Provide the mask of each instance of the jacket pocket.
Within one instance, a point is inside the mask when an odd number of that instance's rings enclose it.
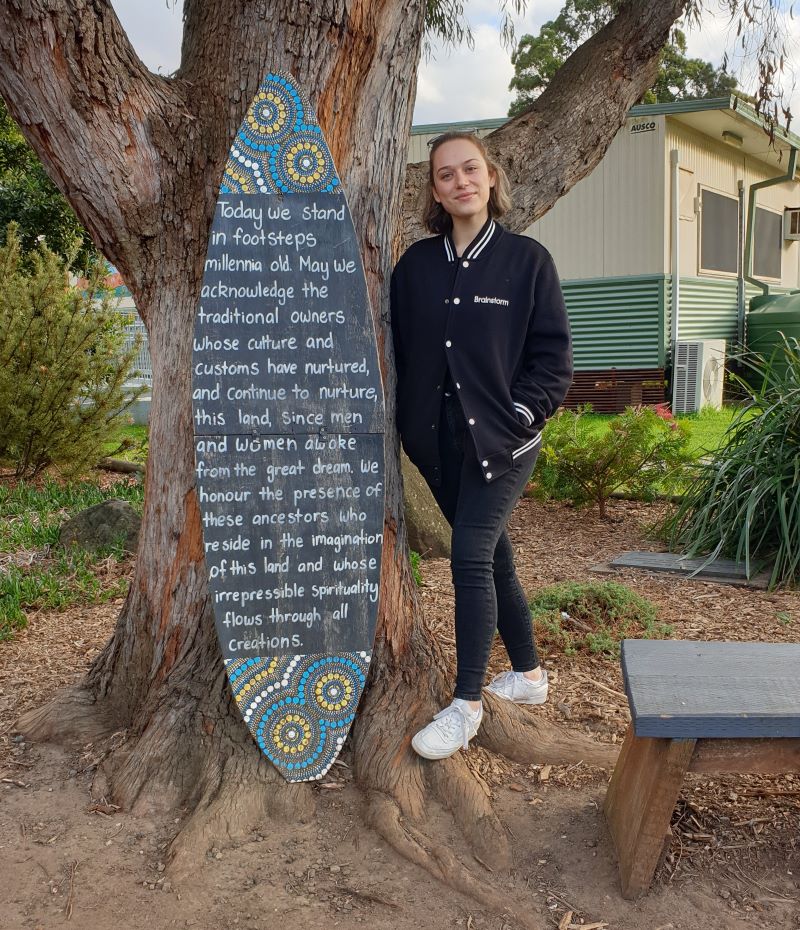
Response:
[[[514,406],[518,419],[528,427],[532,427],[535,420],[533,413],[527,406],[517,401],[513,401]]]
[[[512,451],[512,460],[515,460],[521,456],[529,452],[540,445],[542,437],[541,431],[537,431],[532,437],[519,447]]]

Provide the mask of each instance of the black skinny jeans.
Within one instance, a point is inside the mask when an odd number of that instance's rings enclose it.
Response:
[[[458,398],[454,394],[444,398],[440,426],[441,486],[430,488],[452,530],[451,570],[455,592],[455,623],[457,658],[455,697],[475,701],[480,700],[494,634],[498,630],[515,671],[529,671],[539,666],[528,605],[515,571],[512,546],[504,527],[533,470],[538,453],[538,446],[518,458],[510,471],[488,484],[484,478]]]

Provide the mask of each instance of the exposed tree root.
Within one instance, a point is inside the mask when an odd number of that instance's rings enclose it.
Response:
[[[221,846],[234,841],[249,832],[265,815],[277,819],[305,821],[313,815],[314,804],[310,786],[303,784],[287,784],[273,767],[253,753],[241,753],[230,757],[220,773],[207,772],[204,794],[194,808],[188,821],[173,840],[169,850],[170,874],[180,880],[196,869],[198,854],[215,845]]]
[[[208,705],[202,711],[189,705],[147,710],[145,727],[138,733],[130,729],[126,735],[106,702],[95,700],[87,689],[79,686],[64,689],[54,701],[22,716],[15,727],[29,739],[57,743],[69,749],[82,749],[88,769],[97,768],[91,791],[136,814],[167,813],[183,807],[192,811],[171,844],[168,861],[171,876],[179,880],[190,873],[210,846],[230,843],[245,835],[264,817],[305,821],[313,815],[314,801],[310,785],[287,784],[257,749],[250,736],[228,706],[231,699],[227,695],[213,715]]]
[[[101,703],[97,702],[90,692],[80,685],[60,689],[55,699],[22,715],[15,723],[15,729],[31,741],[51,742],[62,745],[86,745],[108,737],[115,729],[114,720]]]
[[[428,837],[402,819],[399,807],[388,797],[378,792],[370,792],[367,798],[367,819],[370,824],[395,850],[445,883],[494,912],[509,914],[516,923],[527,930],[543,930],[543,924],[531,918],[528,907],[510,906],[508,892],[500,892],[475,874],[447,848],[439,844],[431,843]]]
[[[485,701],[483,722],[477,738],[481,745],[518,763],[540,763],[565,764],[579,762],[612,768],[619,752],[619,748],[600,743],[585,735],[572,732],[551,722],[537,717],[535,709],[512,704],[487,694]]]
[[[462,752],[446,760],[429,763],[422,763],[427,781],[436,796],[451,812],[456,823],[478,859],[495,871],[510,868],[512,861],[507,832],[494,811],[483,785],[470,770]]]
[[[417,643],[404,657],[404,663],[393,669],[390,661],[375,669],[354,733],[355,776],[367,795],[366,821],[398,852],[442,881],[498,914],[510,910],[507,890],[496,890],[490,881],[474,873],[450,849],[428,836],[423,825],[431,797],[447,807],[478,862],[494,871],[503,871],[513,865],[508,833],[493,810],[487,788],[470,768],[462,752],[442,761],[430,762],[417,758],[410,746],[411,735],[447,700],[447,659],[434,639]],[[612,766],[618,751],[541,719],[532,708],[522,708],[488,695],[479,740],[489,748],[519,762],[560,763],[582,761],[596,765]],[[529,903],[514,905],[514,921],[527,928],[542,927],[531,919]]]

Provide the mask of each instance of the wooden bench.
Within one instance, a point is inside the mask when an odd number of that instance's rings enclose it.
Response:
[[[606,795],[605,813],[618,857],[623,897],[634,898],[648,889],[669,838],[669,825],[685,773],[800,773],[800,645],[716,642],[625,640],[622,645],[622,668],[632,719]]]

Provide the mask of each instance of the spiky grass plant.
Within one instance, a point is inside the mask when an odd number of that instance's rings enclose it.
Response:
[[[796,338],[784,339],[770,360],[750,353],[739,357],[748,374],[747,378],[732,376],[748,398],[732,422],[721,448],[695,467],[694,478],[675,512],[660,527],[672,549],[680,549],[690,555],[708,554],[708,561],[723,554],[744,563],[748,577],[767,563],[772,563],[770,587],[796,584],[800,575],[800,346]]]

